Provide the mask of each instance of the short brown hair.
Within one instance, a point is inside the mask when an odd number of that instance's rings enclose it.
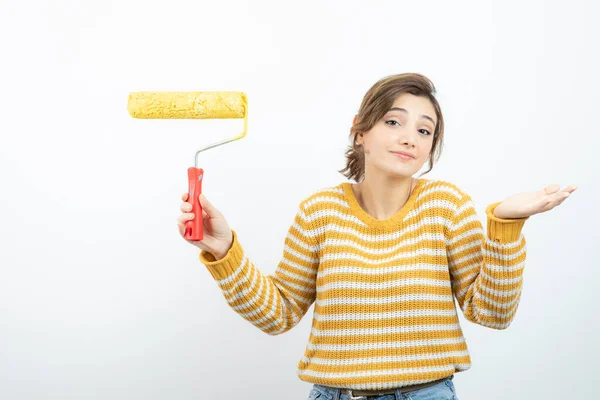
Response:
[[[384,77],[374,84],[365,95],[357,115],[356,123],[350,128],[350,135],[351,143],[346,151],[346,167],[338,171],[347,177],[358,182],[364,177],[365,167],[364,153],[356,143],[356,138],[358,134],[368,131],[386,114],[400,95],[407,93],[428,98],[431,102],[436,112],[437,122],[433,136],[433,142],[429,160],[429,169],[422,174],[426,174],[431,171],[435,161],[439,160],[441,153],[443,142],[444,123],[440,106],[435,96],[436,90],[432,81],[419,73],[404,73]]]

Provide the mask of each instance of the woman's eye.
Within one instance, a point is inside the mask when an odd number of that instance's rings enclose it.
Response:
[[[400,126],[399,122],[394,120],[389,120],[385,122],[387,123],[394,123],[399,125]],[[426,135],[431,135],[431,132],[425,129],[421,129],[420,131],[424,131]],[[392,125],[394,124],[390,124]]]

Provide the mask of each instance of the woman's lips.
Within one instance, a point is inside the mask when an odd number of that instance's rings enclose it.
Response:
[[[399,158],[407,161],[415,159],[413,156],[408,154],[409,153],[397,152],[392,152],[392,154],[393,154]]]

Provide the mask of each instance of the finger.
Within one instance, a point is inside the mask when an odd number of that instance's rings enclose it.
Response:
[[[570,197],[571,192],[568,192],[564,191],[566,192],[561,192],[562,196],[559,196],[561,197],[557,199],[557,205],[560,204]]]
[[[557,193],[560,194],[565,193],[569,193],[569,194],[573,192],[577,189],[577,185],[571,185],[563,189],[559,192]]]
[[[186,227],[185,228],[185,223],[183,223],[178,220],[177,224],[179,232],[182,237],[185,235],[185,231]]]
[[[552,206],[552,200],[551,196],[545,196],[536,201],[535,203],[532,207],[535,211],[534,213],[544,212],[550,210]]]
[[[184,193],[182,196],[182,200],[184,201],[188,201],[187,200],[189,194],[188,193]]]
[[[184,224],[188,221],[194,219],[194,213],[182,213],[178,218],[178,223],[182,223]]]
[[[192,206],[190,203],[186,202],[185,202],[181,205],[180,210],[185,213],[191,211],[193,207]]]
[[[569,193],[573,193],[577,188],[577,185],[572,185],[568,187],[563,190],[564,191]]]
[[[562,191],[553,196],[553,201],[559,202],[557,201],[563,201],[567,198],[570,197],[570,192],[566,191]]]
[[[545,206],[551,202],[553,200],[554,196],[555,195],[542,195],[541,197],[537,198],[536,203],[537,206],[541,207]]]
[[[563,201],[551,202],[544,211],[548,211],[553,209],[562,203],[565,200],[561,200]]]
[[[571,195],[567,192],[562,191],[552,196],[552,200],[546,205],[546,211],[550,210],[563,203],[569,196]]]
[[[192,219],[193,219],[194,215],[193,213],[185,213],[181,215],[180,215],[177,220],[177,224],[181,235],[184,236],[186,227],[186,222]]]

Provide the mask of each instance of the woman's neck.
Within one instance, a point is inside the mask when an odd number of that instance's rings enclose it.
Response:
[[[366,178],[359,183],[352,185],[356,199],[363,210],[376,219],[381,220],[390,218],[399,212],[408,200],[417,181],[418,180],[410,176],[403,179],[395,180],[371,178]]]

